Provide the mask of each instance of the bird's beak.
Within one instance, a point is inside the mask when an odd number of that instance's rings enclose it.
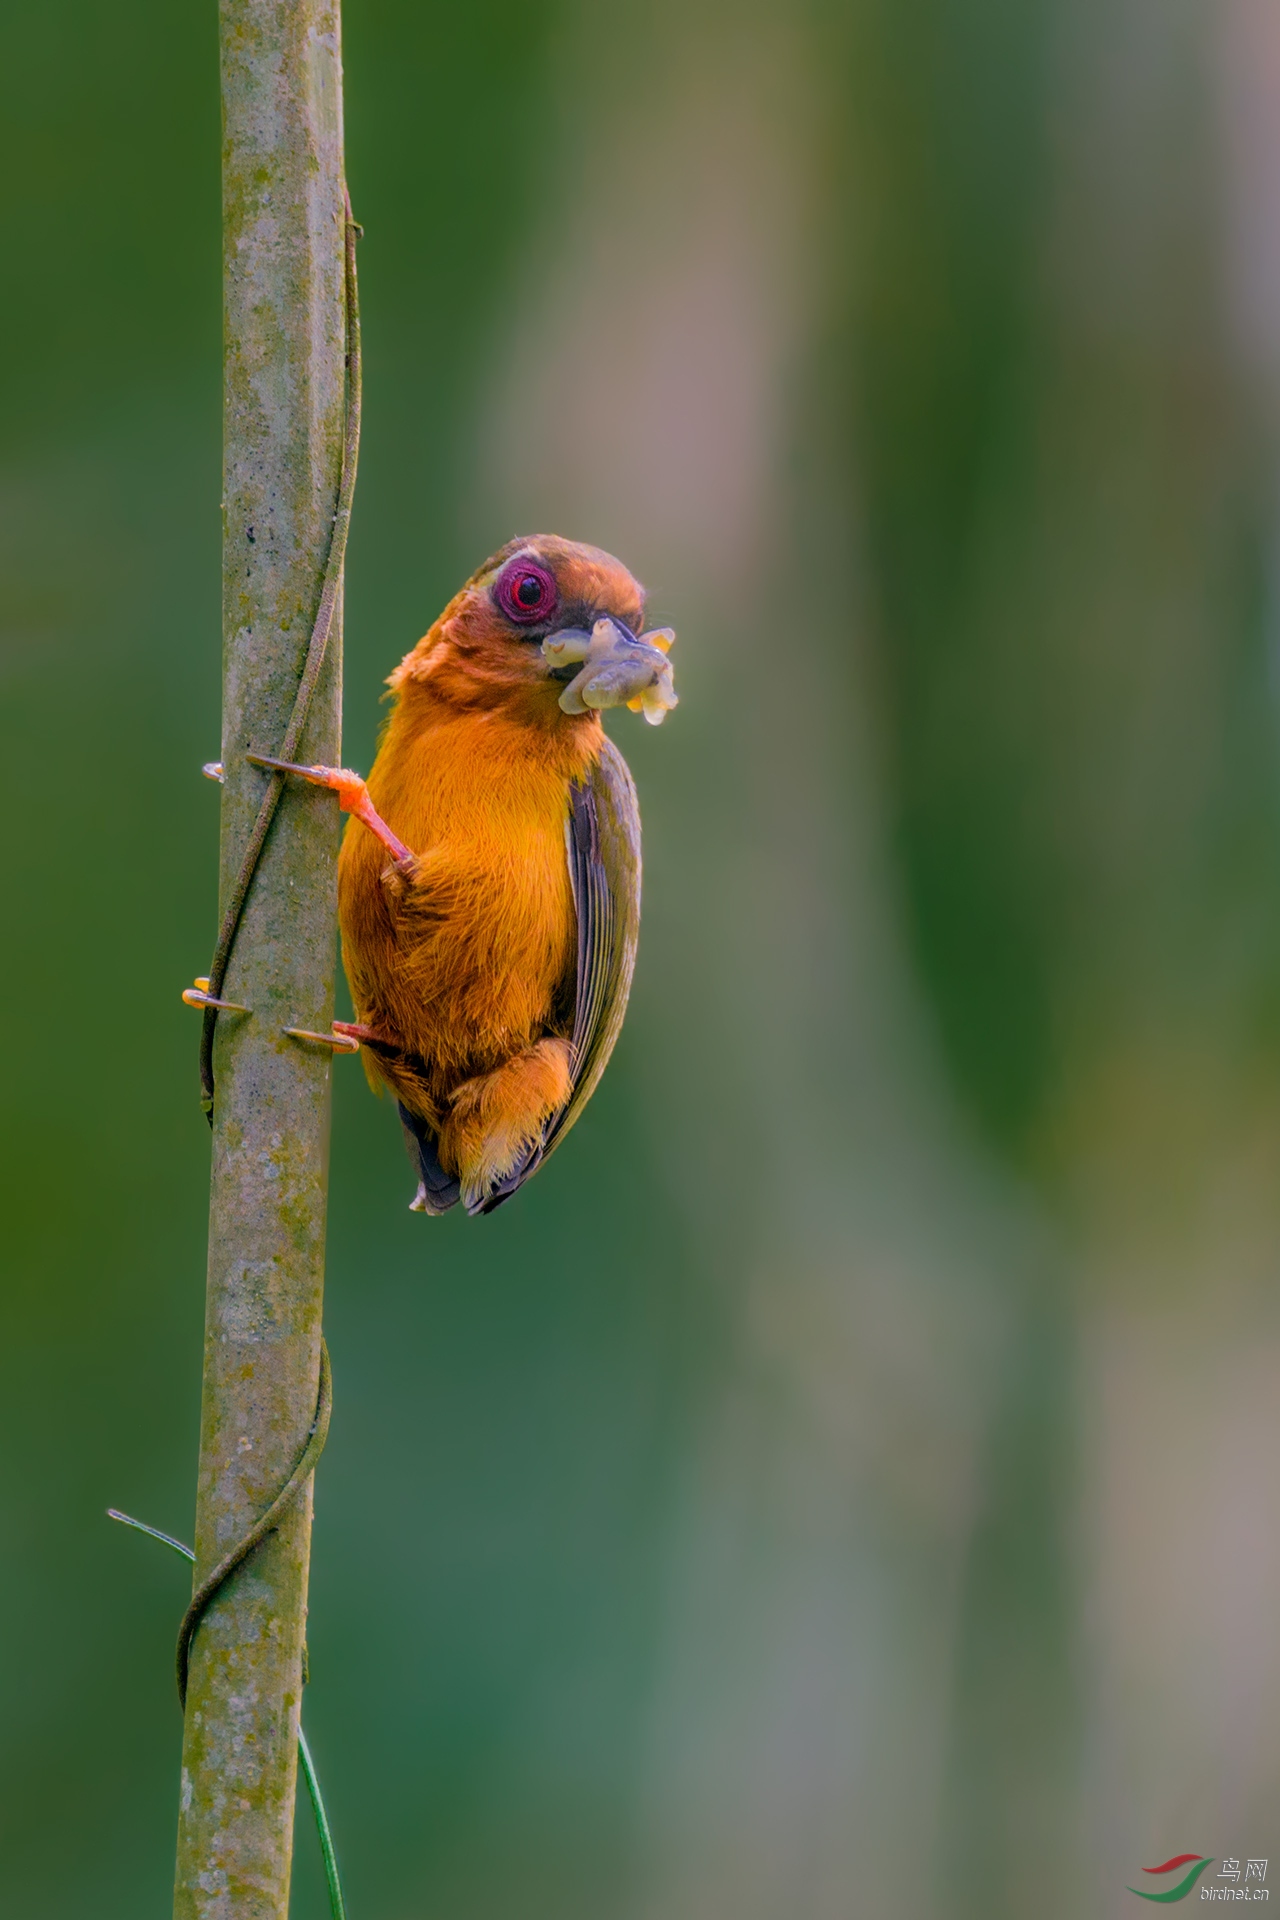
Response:
[[[564,713],[574,714],[624,705],[643,714],[649,723],[657,726],[677,703],[667,652],[676,637],[671,629],[654,629],[637,637],[607,615],[596,621],[590,635],[584,629],[566,629],[551,635],[542,644],[542,653],[553,673],[560,677],[576,664],[581,668],[560,693],[559,704]]]

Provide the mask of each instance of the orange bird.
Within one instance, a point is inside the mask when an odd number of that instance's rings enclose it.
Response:
[[[360,1042],[371,1084],[394,1093],[420,1183],[412,1208],[435,1215],[461,1201],[472,1215],[490,1211],[513,1194],[575,1123],[604,1070],[622,1023],[634,965],[640,901],[640,824],[634,785],[622,756],[602,730],[600,710],[626,704],[656,724],[675,703],[666,629],[643,632],[644,592],[619,561],[599,549],[548,535],[511,541],[484,563],[388,679],[395,702],[367,783],[350,771],[253,758],[333,788],[352,819],[343,840],[338,877],[344,964],[358,1018],[334,1029]]]

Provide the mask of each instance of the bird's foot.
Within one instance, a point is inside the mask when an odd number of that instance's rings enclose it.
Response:
[[[354,1046],[368,1049],[372,1054],[391,1060],[403,1058],[405,1051],[403,1043],[396,1037],[367,1024],[355,1022],[333,1021],[334,1034],[347,1038]]]
[[[328,787],[337,793],[340,808],[360,819],[391,852],[396,872],[409,878],[416,869],[416,855],[393,831],[376,811],[363,778],[350,770],[319,765],[302,765],[252,753],[245,756],[253,764],[270,770],[291,773],[312,783]]]
[[[332,1024],[335,1033],[349,1038],[357,1044],[371,1044],[387,1046],[386,1038],[378,1033],[374,1028],[363,1023],[339,1021],[335,1020]]]

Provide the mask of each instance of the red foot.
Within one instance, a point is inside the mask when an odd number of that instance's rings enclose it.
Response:
[[[381,1038],[372,1027],[358,1023],[349,1023],[335,1020],[332,1024],[335,1032],[346,1036],[358,1043],[378,1042]]]
[[[253,764],[273,770],[292,773],[313,783],[329,787],[337,793],[340,807],[360,819],[391,852],[397,869],[408,877],[416,869],[416,856],[377,813],[369,796],[365,779],[347,769],[293,764],[264,755],[249,754],[245,757]]]

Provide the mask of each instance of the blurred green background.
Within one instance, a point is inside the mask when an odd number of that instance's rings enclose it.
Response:
[[[646,812],[646,924],[631,1018],[609,1075],[569,1148],[492,1221],[416,1218],[394,1118],[337,1062],[328,1325],[338,1408],[318,1487],[307,1721],[330,1797],[353,1920],[1064,1920],[1129,1912],[1139,1870],[1180,1851],[1280,1858],[1280,782],[1277,777],[1277,422],[1280,417],[1280,18],[1270,0],[810,0],[350,2],[345,23],[349,171],[363,242],[367,425],[348,579],[347,763],[370,763],[382,678],[478,560],[512,532],[552,528],[617,550],[679,631],[680,711],[661,732],[618,726]],[[168,1911],[179,1738],[169,1656],[186,1584],[175,1560],[103,1519],[109,1503],[189,1535],[197,1433],[208,1135],[196,1101],[196,1019],[177,998],[213,945],[217,793],[197,773],[219,740],[219,137],[214,9],[137,0],[47,0],[6,22],[2,727],[7,822],[0,1379],[0,1910],[30,1920],[110,1920]],[[313,1836],[300,1825],[295,1915],[324,1914]]]

